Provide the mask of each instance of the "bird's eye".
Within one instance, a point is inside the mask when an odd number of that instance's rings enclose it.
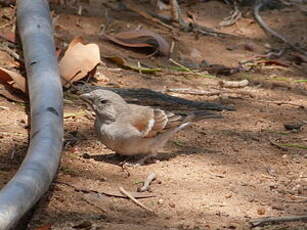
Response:
[[[101,104],[105,104],[109,101],[104,99],[103,99],[101,100],[100,101]]]

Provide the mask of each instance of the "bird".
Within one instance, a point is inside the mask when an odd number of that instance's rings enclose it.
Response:
[[[138,161],[136,165],[143,165],[148,159],[156,156],[163,148],[167,142],[174,134],[190,125],[194,121],[211,118],[221,118],[221,115],[205,111],[193,112],[187,115],[180,115],[167,111],[161,109],[148,106],[127,103],[120,95],[109,90],[101,89],[97,89],[90,92],[80,95],[80,98],[90,105],[96,116],[94,125],[99,139],[105,146],[120,155],[132,156],[141,154],[146,156]]]

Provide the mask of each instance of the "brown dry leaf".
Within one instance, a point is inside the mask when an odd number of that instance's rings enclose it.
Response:
[[[70,44],[59,64],[60,72],[62,78],[62,82],[64,87],[68,87],[71,83],[79,80],[85,77],[91,71],[100,63],[100,52],[99,48],[97,44],[89,44],[85,45],[80,42],[79,38],[75,38]]]
[[[7,41],[14,43],[16,43],[16,37],[14,32],[1,32],[0,34],[0,38],[5,39]]]
[[[103,37],[113,42],[122,46],[136,48],[144,48],[148,47],[153,48],[158,51],[162,54],[166,56],[168,56],[170,51],[170,46],[168,42],[160,35],[154,32],[147,30],[133,30],[135,31],[130,31],[122,32],[118,33],[113,36],[105,34],[103,34]]]
[[[23,103],[27,101],[27,98],[23,97],[20,97],[16,96],[16,93],[10,91],[9,89],[5,88],[1,88],[0,90],[0,94],[4,97],[12,101],[19,102],[19,103]]]
[[[79,36],[79,37],[74,38],[70,43],[71,44],[69,44],[67,49],[71,49],[71,48],[79,43],[80,43],[84,44],[85,42],[83,38]]]
[[[2,82],[20,90],[25,93],[26,91],[26,79],[18,73],[8,70],[7,70],[4,68],[0,67],[0,82]]]

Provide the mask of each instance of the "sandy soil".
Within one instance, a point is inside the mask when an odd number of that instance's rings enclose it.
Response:
[[[36,206],[33,212],[18,229],[41,230],[57,230],[86,229],[149,230],[170,229],[174,230],[221,229],[250,229],[249,219],[271,216],[306,215],[307,185],[307,116],[306,83],[295,81],[306,79],[307,63],[296,64],[287,56],[280,58],[280,62],[287,63],[288,67],[270,66],[258,66],[252,71],[211,79],[177,72],[173,73],[167,71],[155,74],[144,74],[125,69],[113,70],[119,67],[106,61],[106,66],[97,69],[110,79],[109,85],[117,85],[121,87],[161,89],[169,88],[214,89],[219,90],[219,81],[245,79],[250,81],[249,86],[213,96],[201,96],[177,94],[172,95],[200,101],[208,101],[234,106],[237,111],[222,111],[224,119],[201,121],[177,134],[166,146],[166,153],[159,155],[159,162],[133,168],[124,169],[119,165],[122,160],[97,140],[92,121],[86,112],[86,108],[79,99],[73,98],[69,92],[65,92],[65,146],[58,175],[48,192]],[[141,26],[161,34],[170,40],[176,36],[176,43],[172,58],[184,64],[199,63],[204,60],[212,64],[221,64],[231,67],[237,66],[238,62],[264,53],[266,44],[276,47],[283,46],[267,37],[254,21],[247,9],[244,17],[232,26],[218,30],[239,36],[235,38],[217,38],[176,31],[171,33],[164,28],[129,11],[115,11],[108,8],[108,32],[116,32]],[[99,39],[100,24],[106,23],[105,6],[94,1],[77,1],[74,6],[83,4],[85,9],[82,16],[77,15],[77,9],[71,6],[56,5],[51,7],[54,11],[57,47],[62,47],[76,36],[82,36],[85,40],[99,44],[102,56],[120,54],[126,57],[135,57],[141,54]],[[28,104],[13,102],[0,96],[0,187],[4,186],[13,176],[25,156],[28,143]],[[286,35],[289,40],[305,45],[307,38],[306,15],[293,6],[279,10],[266,11],[262,14],[271,27]],[[217,1],[197,2],[189,6],[183,4],[182,9],[195,15],[199,23],[214,29],[230,13],[231,7]],[[134,193],[141,183],[152,171],[158,175],[150,187],[154,197],[139,199],[142,203],[154,210],[156,215],[147,212],[127,199],[105,194],[118,193],[120,186]],[[294,222],[253,228],[258,229],[283,229],[300,230],[307,229],[307,223]],[[0,26],[13,19],[14,8],[2,8],[0,12]],[[160,65],[165,66],[166,58],[154,56],[148,59],[137,59],[150,66]],[[8,68],[14,62],[7,53],[0,51],[0,65]],[[284,124],[306,122],[300,130],[286,130]],[[2,31],[10,31],[12,27],[8,25]],[[90,84],[105,85],[98,81]]]

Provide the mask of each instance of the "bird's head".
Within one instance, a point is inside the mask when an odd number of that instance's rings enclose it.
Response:
[[[111,91],[107,90],[98,89],[91,92],[80,95],[81,99],[82,99],[90,105],[96,114],[96,117],[102,120],[103,121],[115,121],[115,120],[117,116],[123,108],[124,109],[127,105],[127,104],[121,96]]]

